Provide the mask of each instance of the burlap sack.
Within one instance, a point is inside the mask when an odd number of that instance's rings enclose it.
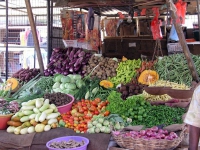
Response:
[[[175,124],[167,126],[162,129],[164,129],[168,130],[170,132],[175,132],[180,131],[184,129],[186,125],[185,123],[181,124]]]
[[[136,126],[128,126],[122,129],[122,131],[138,131],[142,130],[144,126],[143,125],[140,125]]]

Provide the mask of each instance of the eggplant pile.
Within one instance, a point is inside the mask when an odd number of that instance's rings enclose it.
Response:
[[[29,67],[27,68],[22,68],[16,72],[12,75],[12,78],[16,78],[21,82],[28,82],[35,77],[40,73],[40,69],[33,68],[29,69]]]
[[[81,48],[67,47],[69,48],[55,48],[52,53],[50,60],[50,62],[47,66],[47,68],[44,72],[44,75],[47,76],[51,76],[55,74],[62,74],[66,76],[66,75],[71,74],[79,74],[83,76],[84,75],[81,70],[82,70],[82,67],[86,65],[88,62],[92,54],[93,53],[83,51],[83,49]]]

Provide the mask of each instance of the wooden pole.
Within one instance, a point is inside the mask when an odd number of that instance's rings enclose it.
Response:
[[[188,64],[190,71],[192,75],[194,81],[195,80],[197,82],[199,82],[199,77],[196,70],[194,63],[189,50],[187,43],[185,39],[185,38],[181,25],[178,23],[177,23],[176,19],[177,21],[177,16],[176,11],[174,11],[171,7],[170,12],[171,10],[171,16],[174,22],[174,25],[177,32],[178,38],[179,36],[179,41],[182,48]],[[170,0],[166,0],[169,6],[173,5],[175,7],[172,1]]]
[[[31,7],[30,0],[25,0],[25,2],[27,10],[28,15],[31,28],[34,42],[36,52],[37,56],[40,69],[41,76],[42,75],[44,74],[44,68],[43,61],[41,53],[38,39],[37,34],[36,28],[34,20],[32,11]]]

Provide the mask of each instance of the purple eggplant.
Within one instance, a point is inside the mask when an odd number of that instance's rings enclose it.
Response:
[[[57,53],[60,51],[60,48],[54,48],[53,51]]]
[[[75,58],[78,57],[79,53],[81,53],[81,49],[78,49],[74,55]]]
[[[85,56],[85,52],[84,51],[80,51],[82,52],[78,54],[78,57],[82,57]]]
[[[72,60],[75,53],[75,50],[73,50],[70,52],[69,59]]]
[[[75,68],[74,66],[74,71],[76,72],[81,68],[81,64],[77,65]]]
[[[81,57],[77,59],[74,65],[74,67],[75,67],[82,63],[83,59],[83,57]]]
[[[78,59],[74,59],[70,61],[69,64],[70,65],[74,65]]]
[[[74,67],[72,65],[69,69],[69,72],[73,73],[74,71]]]

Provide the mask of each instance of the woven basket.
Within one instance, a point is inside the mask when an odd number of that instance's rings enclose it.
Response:
[[[113,134],[113,137],[114,139],[120,147],[125,148],[131,150],[172,150],[176,148],[181,142],[183,139],[186,128],[179,133],[179,137],[173,140],[159,139],[154,139],[148,140],[140,138],[136,139],[135,139],[131,137],[124,137],[121,135],[117,135],[117,136]]]

